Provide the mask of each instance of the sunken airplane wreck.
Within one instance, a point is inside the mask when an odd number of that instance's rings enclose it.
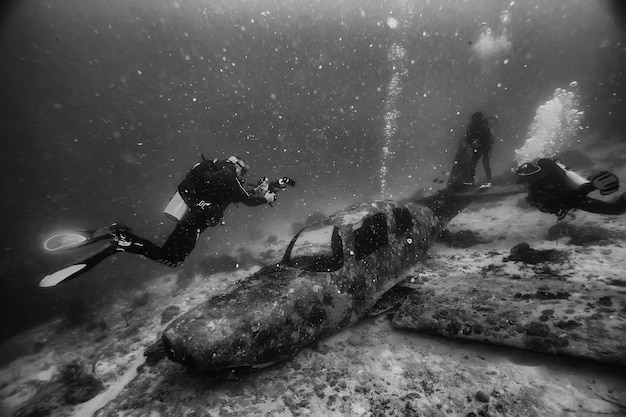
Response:
[[[163,332],[162,341],[169,359],[196,370],[215,372],[253,371],[290,358],[307,345],[336,333],[365,317],[384,294],[406,278],[401,273],[422,259],[446,224],[471,202],[465,197],[446,191],[440,192],[419,202],[377,201],[357,204],[336,213],[322,222],[303,229],[290,242],[280,263],[264,268],[240,282],[229,293],[211,297],[173,321]]]

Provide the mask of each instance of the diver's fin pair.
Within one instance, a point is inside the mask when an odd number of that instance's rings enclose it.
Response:
[[[117,246],[117,242],[110,242],[103,247],[88,255],[84,258],[60,270],[46,276],[40,281],[39,286],[42,287],[52,287],[62,282],[66,282],[79,276],[91,269],[108,257],[118,252]]]
[[[79,248],[85,246],[107,239],[109,239],[109,243],[89,254],[80,260],[60,270],[46,276],[39,283],[39,287],[51,287],[63,282],[66,282],[79,276],[91,269],[108,257],[120,251],[119,243],[124,241],[119,239],[126,232],[130,232],[129,228],[114,223],[112,226],[96,229],[71,232],[58,233],[50,237],[44,241],[44,249],[51,252],[55,252]]]
[[[595,188],[599,190],[600,194],[604,195],[608,195],[616,192],[619,188],[619,180],[615,174],[608,172],[599,172],[588,177],[588,179],[592,184]]]

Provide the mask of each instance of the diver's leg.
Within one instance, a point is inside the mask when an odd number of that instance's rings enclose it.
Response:
[[[467,183],[471,183],[473,185],[475,181],[475,176],[477,163],[481,156],[481,152],[478,150],[473,150],[472,153],[472,157],[470,162],[470,166],[468,171],[468,177],[466,181]]]
[[[608,202],[587,197],[580,203],[576,205],[576,208],[592,213],[614,215],[619,215],[626,212],[626,192],[613,200]]]
[[[491,149],[485,151],[482,156],[483,160],[483,166],[486,174],[487,180],[487,182],[491,182],[492,178],[492,174],[490,166],[490,161]]]
[[[118,251],[142,255],[156,261],[161,261],[163,254],[162,248],[149,241],[138,236],[132,233],[130,228],[119,224],[115,224],[110,228],[110,232],[116,244],[116,250]]]
[[[163,246],[163,250],[164,258],[163,262],[171,266],[176,266],[184,261],[194,248],[200,235],[207,227],[207,221],[205,213],[201,210],[191,209],[176,226],[174,230],[167,239]]]

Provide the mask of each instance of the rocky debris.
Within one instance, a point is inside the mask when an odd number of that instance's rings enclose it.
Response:
[[[514,296],[515,299],[526,300],[534,299],[539,300],[555,300],[562,299],[566,300],[572,295],[565,291],[549,292],[547,286],[539,289],[534,293],[516,293]]]
[[[607,280],[607,284],[610,285],[620,287],[626,287],[626,280],[616,279],[612,278]]]
[[[61,370],[60,380],[65,387],[64,399],[69,404],[79,404],[87,401],[94,397],[104,388],[103,383],[92,374],[87,373],[83,364],[79,360],[75,360],[64,365]]]
[[[568,320],[566,321],[560,321],[556,323],[555,322],[555,327],[565,330],[571,330],[576,328],[582,325],[582,324],[573,320]]]
[[[181,310],[180,307],[176,306],[169,306],[164,309],[164,310],[161,315],[161,324],[164,324],[172,320],[177,316],[179,315]]]
[[[147,305],[150,299],[150,296],[148,292],[144,291],[140,291],[133,296],[131,303],[131,310],[134,310],[143,307]]]
[[[159,337],[155,342],[147,347],[144,351],[144,357],[146,357],[145,365],[152,366],[157,364],[166,357],[166,353],[162,342]]]
[[[545,250],[538,250],[532,249],[528,243],[523,242],[511,248],[510,256],[504,258],[503,261],[512,261],[521,262],[534,265],[540,263],[560,263],[567,259],[567,255],[564,251],[560,251],[555,249]]]
[[[598,304],[607,307],[611,307],[613,304],[612,300],[610,296],[604,296],[606,297],[601,297],[598,302]]]
[[[489,395],[487,394],[483,391],[479,390],[476,394],[476,397],[480,402],[487,403],[489,402]]]
[[[525,335],[523,340],[524,346],[532,350],[541,352],[544,351],[549,351],[565,347],[569,345],[569,341],[567,335],[558,335],[552,332],[550,326],[546,324],[537,322],[532,322],[522,326],[521,330]]]

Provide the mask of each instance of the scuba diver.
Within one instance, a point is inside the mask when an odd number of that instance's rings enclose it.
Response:
[[[174,230],[167,239],[162,247],[156,245],[131,233],[128,227],[117,224],[111,226],[110,231],[117,245],[117,250],[142,255],[172,267],[179,265],[193,249],[201,233],[208,227],[215,227],[223,218],[225,210],[230,203],[242,203],[248,206],[254,206],[273,203],[276,198],[276,193],[265,188],[261,196],[259,189],[244,188],[244,177],[248,169],[245,162],[236,155],[223,160],[202,160],[193,167],[178,186],[178,192],[168,207],[172,207],[172,203],[180,206],[179,195],[187,209],[180,213],[171,212],[166,208],[165,214],[179,221]]]
[[[476,167],[479,160],[482,156],[483,165],[487,179],[487,181],[482,187],[488,187],[491,185],[492,173],[491,175],[490,158],[494,140],[492,128],[488,121],[481,112],[476,112],[472,114],[470,123],[466,129],[465,138],[466,143],[472,148],[472,155],[468,175],[463,185],[474,186],[475,182]]]
[[[601,195],[609,195],[619,190],[619,180],[614,174],[607,172],[599,172],[585,179],[559,162],[553,159],[543,158],[537,161],[523,164],[517,170],[518,182],[524,183],[528,190],[527,202],[532,206],[538,208],[541,212],[555,214],[560,221],[573,209],[578,209],[599,214],[619,215],[626,211],[626,192],[609,202],[588,197],[589,193],[598,189]]]
[[[92,268],[107,257],[120,252],[138,254],[172,267],[179,266],[194,248],[200,235],[206,228],[215,226],[221,222],[226,208],[232,203],[242,203],[248,206],[256,206],[273,203],[276,199],[276,191],[295,184],[295,180],[285,177],[270,183],[267,177],[263,177],[256,186],[244,183],[244,177],[248,169],[245,161],[235,155],[222,160],[206,160],[202,154],[202,161],[193,166],[178,186],[176,191],[163,214],[177,222],[173,231],[161,247],[132,233],[131,229],[126,226],[115,223],[109,227],[79,232],[56,234],[45,241],[44,248],[53,252],[58,250],[71,249],[109,238],[109,243],[94,254],[63,269],[47,276],[40,282],[40,286],[47,287],[74,278]]]

